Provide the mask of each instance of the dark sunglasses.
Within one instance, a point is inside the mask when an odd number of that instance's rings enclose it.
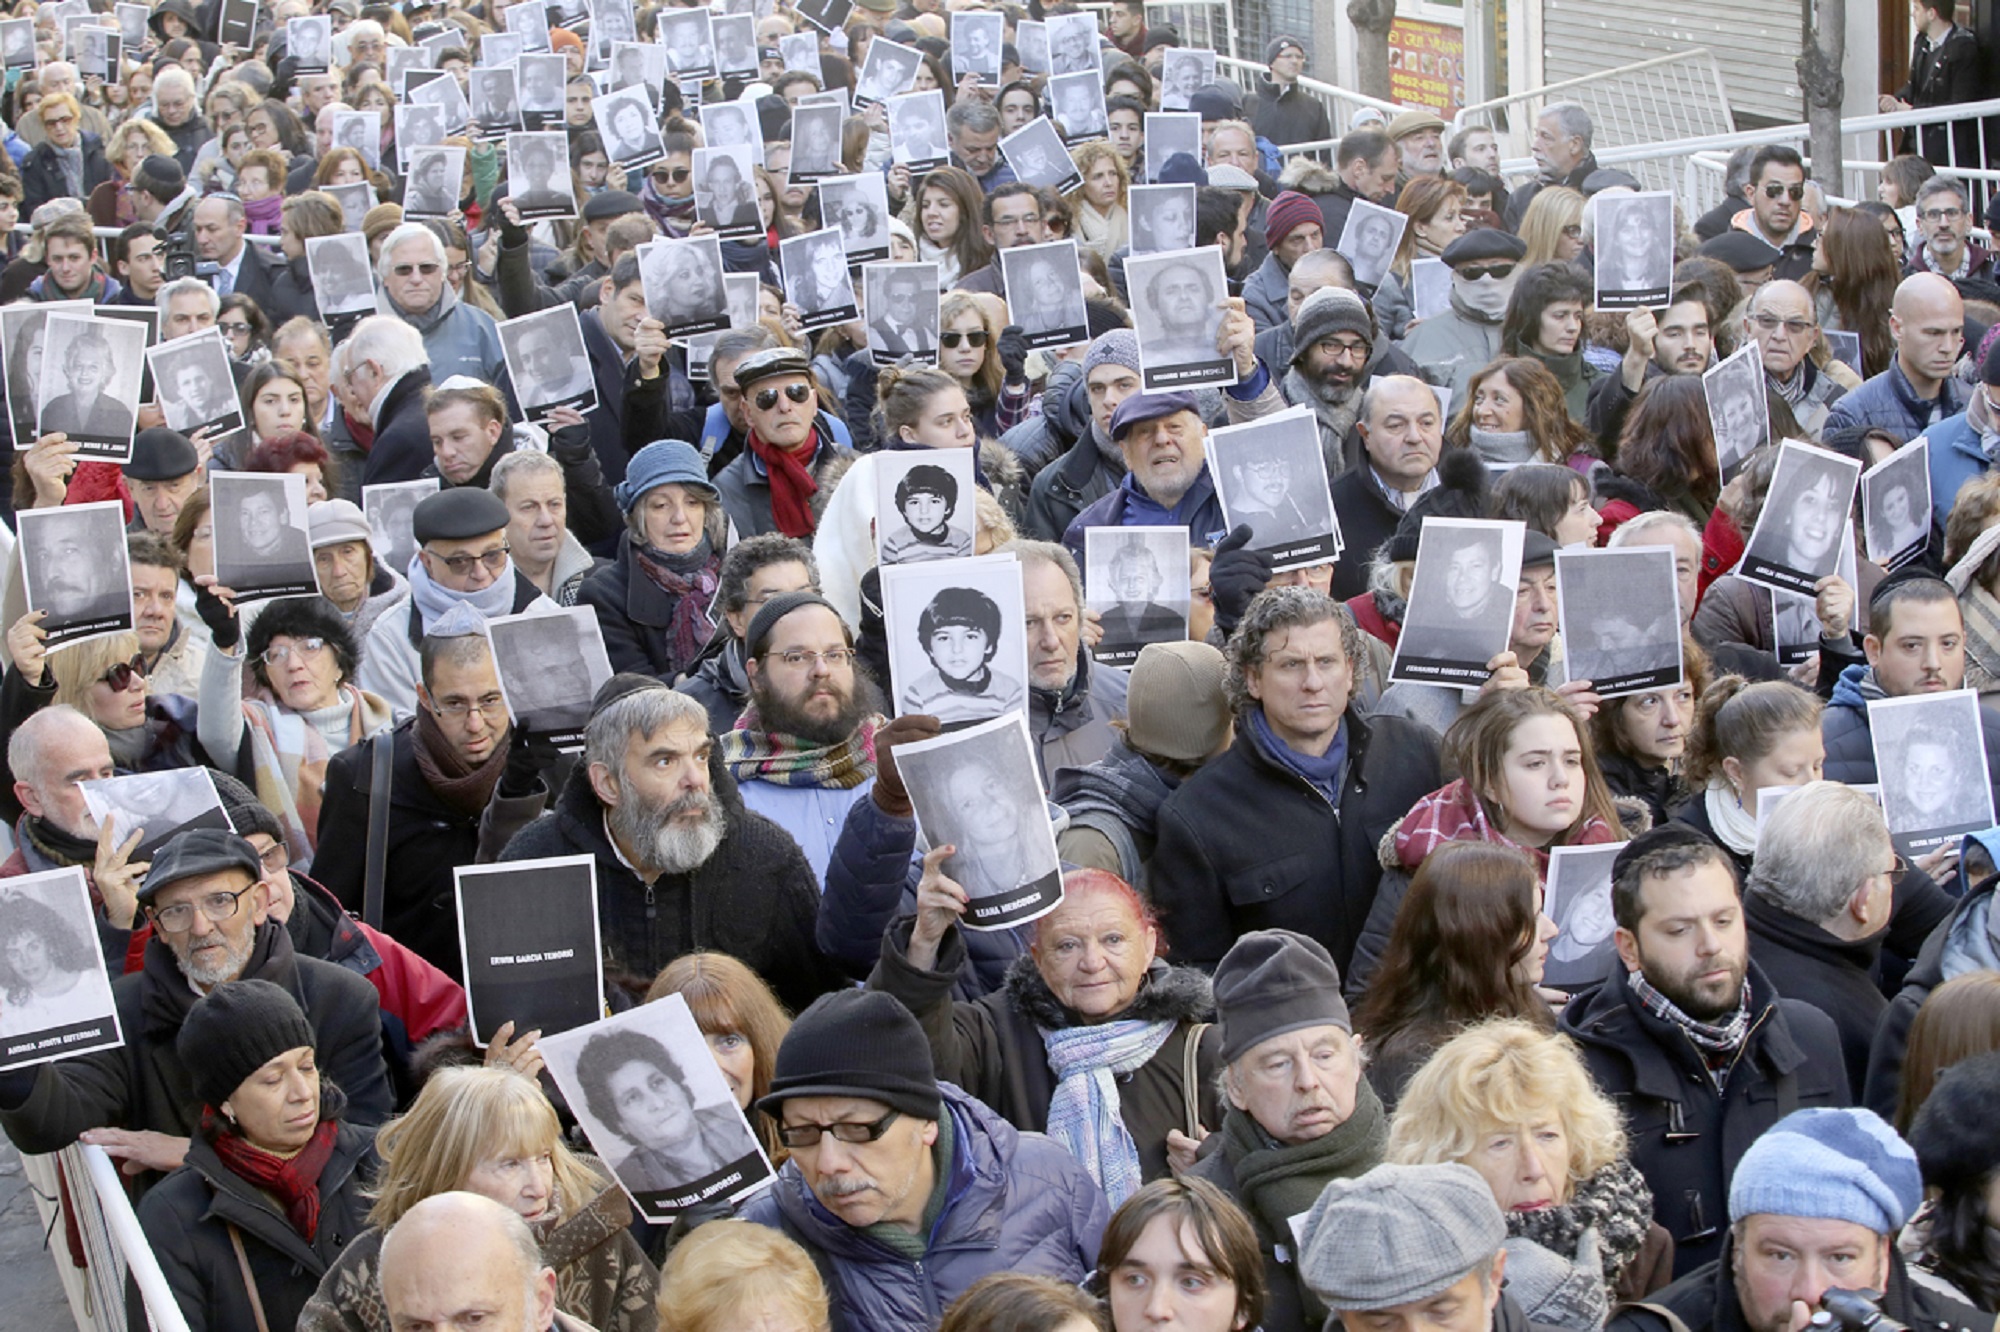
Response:
[[[947,348],[956,348],[962,344],[975,348],[983,348],[988,340],[988,333],[982,329],[964,332],[952,331],[940,333],[940,343]]]
[[[1778,199],[1788,195],[1795,202],[1803,201],[1807,187],[1802,183],[1788,185],[1777,183],[1770,183],[1762,186],[1764,195],[1770,199]]]
[[[814,391],[809,384],[796,382],[786,385],[782,390],[783,394],[795,404],[804,405],[811,397]],[[781,390],[775,387],[768,387],[758,391],[755,398],[757,409],[767,411],[776,406]]]
[[[684,167],[658,169],[652,172],[651,177],[656,184],[679,184],[685,182],[690,174],[690,168]]]
[[[135,678],[143,679],[144,673],[143,655],[136,655],[128,662],[119,662],[110,667],[100,678],[100,682],[107,684],[115,692],[123,692],[130,687]]]
[[[1466,266],[1454,271],[1469,281],[1475,281],[1487,276],[1503,280],[1511,275],[1517,266],[1515,262],[1507,261],[1482,265],[1476,264]]]

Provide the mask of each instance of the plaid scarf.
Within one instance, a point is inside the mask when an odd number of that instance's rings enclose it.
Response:
[[[221,1119],[212,1108],[204,1107],[200,1131],[209,1138],[222,1164],[247,1183],[274,1196],[293,1229],[309,1242],[315,1238],[320,1212],[319,1179],[332,1154],[338,1132],[336,1122],[322,1118],[307,1146],[294,1157],[281,1158],[247,1142],[228,1121]]]
[[[1173,1020],[1126,1019],[1060,1029],[1041,1028],[1050,1067],[1059,1080],[1050,1102],[1046,1133],[1072,1153],[1117,1207],[1144,1183],[1136,1144],[1123,1119],[1117,1081],[1152,1060],[1178,1024]]]
[[[864,719],[851,735],[832,745],[814,745],[797,736],[764,729],[754,703],[747,705],[734,728],[720,737],[723,764],[737,781],[762,780],[778,785],[827,789],[852,789],[876,775],[874,734],[884,718],[874,716]]]
[[[274,703],[247,698],[242,705],[255,793],[261,803],[278,814],[292,860],[303,870],[308,869],[317,841],[317,825],[327,765],[334,751],[307,717]],[[341,705],[350,709],[347,742],[351,746],[394,723],[388,704],[348,682],[340,686]]]
[[[1748,1035],[1751,989],[1746,976],[1738,1005],[1722,1023],[1706,1023],[1693,1018],[1651,984],[1640,971],[1630,971],[1626,977],[1632,992],[1646,1010],[1657,1018],[1679,1028],[1704,1055],[1704,1062],[1718,1092],[1722,1092],[1728,1069],[1726,1057],[1734,1054],[1743,1044]]]
[[[1534,860],[1539,877],[1546,879],[1550,855],[1545,848],[1522,847],[1504,834],[1490,821],[1484,806],[1462,778],[1421,799],[1405,817],[1392,836],[1398,864],[1413,873],[1436,847],[1452,841],[1483,841],[1523,852]],[[1570,846],[1606,843],[1618,840],[1618,833],[1595,814],[1561,842]]]

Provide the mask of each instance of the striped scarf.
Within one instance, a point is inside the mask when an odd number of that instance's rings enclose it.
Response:
[[[1060,1081],[1050,1101],[1046,1133],[1075,1156],[1105,1193],[1115,1209],[1143,1184],[1137,1147],[1121,1116],[1117,1077],[1143,1067],[1157,1052],[1177,1025],[1173,1020],[1148,1021],[1126,1019],[1098,1024],[1040,1031],[1047,1050],[1050,1066]]]
[[[795,735],[764,730],[755,703],[747,705],[735,728],[720,737],[723,764],[737,781],[763,780],[777,785],[826,789],[851,789],[874,777],[876,770],[874,736],[882,717],[866,717],[851,735],[832,745],[815,745]]]
[[[243,708],[255,790],[260,802],[279,815],[291,860],[303,871],[309,867],[316,846],[318,818],[327,765],[335,750],[306,716],[274,704],[255,699],[243,701]],[[394,724],[388,704],[349,683],[340,686],[341,699],[350,710],[347,741],[350,745]]]
[[[1641,971],[1633,970],[1627,976],[1629,987],[1642,1006],[1655,1017],[1680,1029],[1704,1056],[1704,1062],[1718,1093],[1723,1091],[1732,1056],[1745,1042],[1749,1028],[1751,989],[1746,977],[1738,1005],[1719,1023],[1704,1022],[1691,1016],[1649,982]]]

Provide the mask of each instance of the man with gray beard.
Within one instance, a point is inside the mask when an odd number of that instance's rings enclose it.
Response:
[[[1372,309],[1354,292],[1339,286],[1327,286],[1311,293],[1302,301],[1292,319],[1293,351],[1278,387],[1289,405],[1311,407],[1319,423],[1322,449],[1331,479],[1350,469],[1363,453],[1358,424],[1368,367],[1379,332]]]
[[[261,978],[290,992],[313,1027],[320,1071],[348,1095],[344,1118],[364,1125],[385,1122],[393,1107],[377,991],[363,976],[335,964],[295,954],[288,930],[270,914],[272,890],[266,879],[288,873],[283,862],[268,872],[252,844],[228,830],[202,828],[180,833],[156,854],[136,898],[152,929],[140,970],[114,979],[113,992],[125,1046],[0,1074],[0,1127],[23,1153],[52,1153],[79,1139],[102,1146],[131,1174],[171,1171],[179,1166],[202,1112],[189,1071],[176,1054],[175,1042],[189,1010],[206,992],[227,981]]]
[[[601,688],[585,736],[584,755],[550,810],[515,836],[500,857],[503,862],[585,854],[596,860],[597,900],[607,983],[627,992],[619,1006],[640,1000],[658,972],[677,956],[696,951],[728,952],[766,977],[787,1007],[800,1012],[818,995],[847,984],[847,979],[813,942],[819,895],[813,870],[797,844],[777,823],[747,810],[709,735],[704,705],[651,677],[622,674]]]

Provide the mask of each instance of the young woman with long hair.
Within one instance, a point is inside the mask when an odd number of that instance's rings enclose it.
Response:
[[[1503,318],[1501,333],[1502,355],[1534,358],[1546,366],[1558,381],[1570,416],[1578,423],[1584,422],[1590,392],[1604,372],[1585,357],[1586,325],[1594,296],[1592,276],[1577,264],[1558,261],[1529,267],[1521,272]]]
[[[1832,208],[1820,227],[1807,284],[1812,290],[1821,329],[1858,332],[1861,336],[1864,377],[1885,371],[1896,353],[1889,329],[1889,315],[1901,274],[1882,224],[1853,208]]]
[[[1372,300],[1383,334],[1400,342],[1413,319],[1411,276],[1413,264],[1418,258],[1435,258],[1467,229],[1463,210],[1467,196],[1464,187],[1446,176],[1421,176],[1412,179],[1401,192],[1394,207],[1409,218],[1389,269]]]
[[[1108,261],[1115,252],[1129,243],[1128,191],[1131,179],[1124,161],[1107,142],[1095,141],[1077,146],[1071,156],[1083,178],[1080,185],[1068,195],[1074,209],[1075,235],[1080,247],[1093,251]]]
[[[1684,781],[1694,798],[1675,812],[1674,818],[1702,832],[1728,852],[1743,875],[1748,875],[1756,849],[1758,790],[1766,787],[1802,785],[1821,778],[1826,752],[1821,735],[1822,702],[1817,696],[1787,681],[1750,682],[1740,675],[1727,675],[1713,681],[1700,695],[1693,728],[1686,745]]]
[[[1448,445],[1471,446],[1485,462],[1512,465],[1526,463],[1570,464],[1576,458],[1587,462],[1591,435],[1570,413],[1560,381],[1540,359],[1523,356],[1501,356],[1475,373],[1445,436]]]
[[[1574,262],[1584,250],[1583,225],[1585,198],[1580,192],[1565,186],[1551,186],[1536,193],[1523,217],[1519,234],[1528,249],[1522,263],[1529,266],[1551,262]]]
[[[919,183],[914,219],[919,259],[940,263],[940,290],[951,291],[961,279],[988,265],[994,252],[984,237],[981,226],[982,194],[976,180],[961,168],[943,167],[926,174]]]
[[[982,437],[997,437],[1026,417],[1032,400],[1030,385],[1024,374],[1012,374],[1000,358],[999,331],[986,305],[971,294],[952,291],[941,301],[939,367],[956,379],[964,389]]]
[[[1660,502],[1643,507],[1667,507],[1686,516],[1699,527],[1706,527],[1721,492],[1721,483],[1713,433],[1700,375],[1679,374],[1659,377],[1645,384],[1634,400],[1622,428],[1612,465],[1615,472],[1647,489]]]

